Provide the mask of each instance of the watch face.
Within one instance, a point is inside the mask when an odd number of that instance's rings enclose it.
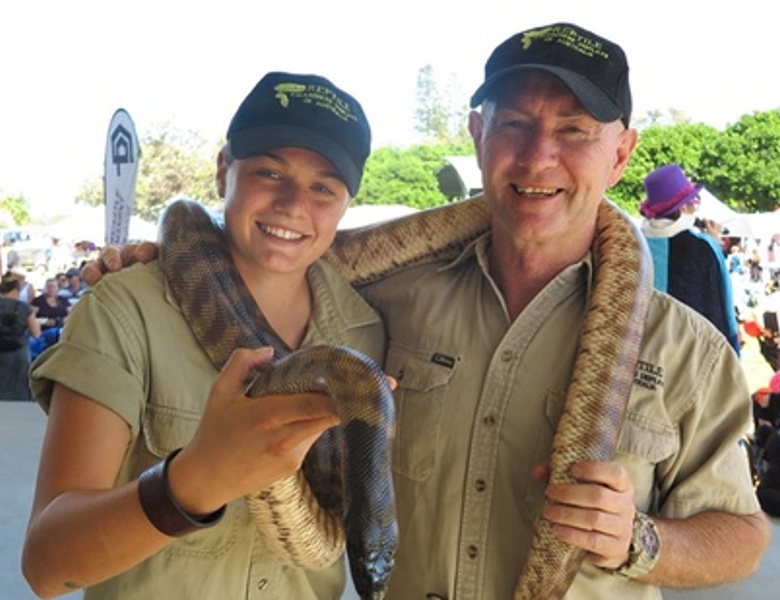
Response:
[[[655,529],[652,523],[647,521],[643,523],[639,533],[639,539],[642,547],[650,559],[655,559],[658,553],[659,547],[659,540]]]

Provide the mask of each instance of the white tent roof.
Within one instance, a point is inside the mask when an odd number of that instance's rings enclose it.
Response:
[[[730,236],[767,240],[774,234],[780,234],[780,213],[771,212],[767,213],[740,213],[729,207],[705,188],[700,192],[701,204],[697,213],[701,218],[713,220],[721,224],[728,232]]]
[[[339,224],[339,229],[346,229],[359,227],[385,221],[417,211],[415,208],[403,205],[356,205],[349,207]]]

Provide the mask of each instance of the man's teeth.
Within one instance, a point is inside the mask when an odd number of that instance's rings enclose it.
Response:
[[[264,232],[275,237],[287,240],[297,240],[305,237],[300,233],[289,230],[271,226],[263,224],[261,224],[260,229]]]
[[[516,186],[516,191],[521,194],[534,195],[542,195],[551,196],[557,193],[556,189],[541,188],[529,187],[522,187]]]

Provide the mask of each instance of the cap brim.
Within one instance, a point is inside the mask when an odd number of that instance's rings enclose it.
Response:
[[[537,63],[531,63],[510,67],[496,72],[483,82],[473,95],[470,101],[471,108],[475,108],[483,102],[488,91],[501,79],[510,74],[533,69],[546,71],[558,77],[572,92],[578,99],[586,110],[597,120],[601,122],[612,122],[622,117],[622,110],[603,91],[581,75],[563,68]]]
[[[330,161],[345,184],[351,196],[355,197],[359,188],[361,179],[361,172],[346,152],[337,144],[327,137],[313,130],[303,127],[292,125],[264,125],[233,132],[230,137],[230,147],[232,155],[240,160],[265,153],[277,148],[288,147],[296,147],[308,149],[320,154]]]

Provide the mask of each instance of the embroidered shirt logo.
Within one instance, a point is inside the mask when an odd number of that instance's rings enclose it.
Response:
[[[635,375],[634,383],[649,390],[655,390],[664,387],[664,372],[663,367],[639,360],[637,364]]]

